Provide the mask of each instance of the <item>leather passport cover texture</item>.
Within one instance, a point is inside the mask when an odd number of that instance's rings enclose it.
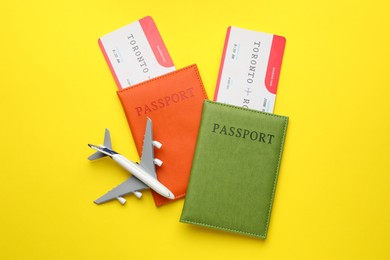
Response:
[[[205,100],[203,108],[201,123],[186,197],[180,221],[265,239],[266,238],[275,191],[288,121],[287,117],[262,112]]]
[[[174,194],[176,199],[184,197],[186,192],[200,121],[203,102],[207,97],[199,72],[195,64],[135,85],[117,92],[125,112],[139,154],[141,157],[146,120],[147,117],[151,118],[153,129],[153,139],[163,143],[162,149],[155,149],[155,157],[163,161],[163,165],[156,168],[158,180],[170,189]],[[171,201],[154,192],[153,195],[156,206],[161,206]]]

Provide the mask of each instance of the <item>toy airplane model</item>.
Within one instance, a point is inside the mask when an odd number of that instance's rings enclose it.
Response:
[[[92,149],[98,151],[87,158],[93,160],[108,156],[132,174],[132,176],[115,188],[93,202],[100,204],[111,200],[116,199],[123,205],[126,201],[122,196],[133,192],[137,198],[141,198],[142,194],[140,191],[149,187],[161,195],[169,199],[174,199],[175,197],[171,191],[157,180],[156,174],[155,165],[161,166],[162,162],[161,160],[154,158],[154,146],[159,149],[161,148],[162,144],[156,141],[152,141],[152,124],[151,120],[147,118],[146,128],[144,138],[143,148],[141,160],[139,164],[129,160],[122,155],[112,150],[110,135],[109,130],[106,129],[104,141],[104,145],[99,145],[99,146],[88,144]]]

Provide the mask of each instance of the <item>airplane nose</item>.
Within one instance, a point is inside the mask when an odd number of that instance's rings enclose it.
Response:
[[[169,191],[168,190],[168,194],[167,198],[172,200],[176,198],[175,197],[173,193]]]

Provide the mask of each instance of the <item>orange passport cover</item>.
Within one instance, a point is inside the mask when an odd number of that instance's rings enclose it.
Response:
[[[190,173],[195,146],[199,128],[203,102],[207,97],[199,72],[196,65],[189,66],[119,91],[117,92],[125,112],[139,155],[141,155],[146,121],[146,117],[151,118],[153,130],[153,139],[163,143],[162,149],[155,149],[155,157],[163,161],[162,167],[156,167],[157,176],[158,180],[170,189],[175,194],[175,200],[184,197],[186,192]],[[153,195],[156,206],[161,206],[171,201],[154,192]]]

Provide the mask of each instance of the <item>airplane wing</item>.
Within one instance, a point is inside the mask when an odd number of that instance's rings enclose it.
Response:
[[[143,147],[141,159],[140,164],[143,168],[147,170],[147,172],[155,178],[157,178],[156,173],[156,171],[154,161],[154,150],[152,132],[152,122],[150,118],[147,118],[146,130],[145,131]]]
[[[110,200],[112,200],[127,194],[144,189],[148,188],[148,186],[143,183],[135,177],[132,176],[125,181],[101,197],[94,201],[97,204],[101,204]]]

